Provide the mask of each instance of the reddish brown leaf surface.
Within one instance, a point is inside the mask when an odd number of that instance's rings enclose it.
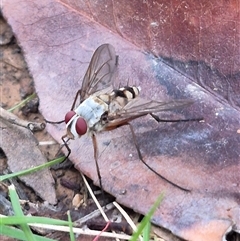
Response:
[[[80,0],[78,6],[75,1],[13,1],[4,1],[3,12],[24,51],[40,100],[40,108],[45,118],[54,121],[63,120],[65,114],[70,108],[76,92],[81,86],[82,79],[94,50],[103,43],[111,43],[119,56],[119,69],[116,86],[121,82],[123,86],[128,82],[142,86],[142,96],[157,100],[182,99],[186,98],[195,100],[195,104],[183,111],[165,114],[164,118],[177,118],[204,117],[205,123],[157,123],[147,116],[132,122],[144,158],[155,170],[170,180],[184,187],[191,189],[192,193],[186,193],[166,183],[149,170],[139,161],[130,131],[127,127],[97,135],[100,153],[99,163],[104,189],[114,195],[119,202],[143,214],[147,212],[160,193],[164,191],[165,199],[153,217],[153,222],[170,230],[175,234],[187,240],[221,240],[227,231],[240,228],[239,211],[240,198],[239,129],[240,125],[239,114],[239,68],[240,56],[239,31],[239,1],[200,1],[197,5],[191,1],[157,1],[142,3],[138,1],[124,2],[95,1],[91,3]],[[76,167],[97,182],[91,139],[87,136],[70,143],[72,153],[70,157]],[[48,125],[48,130],[58,141],[65,132],[65,125]]]

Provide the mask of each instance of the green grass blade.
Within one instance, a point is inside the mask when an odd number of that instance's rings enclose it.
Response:
[[[2,181],[15,177],[26,175],[36,171],[38,171],[42,169],[46,168],[59,163],[63,161],[65,158],[66,157],[61,157],[56,159],[55,159],[51,161],[35,167],[27,169],[28,170],[25,170],[13,173],[0,176],[0,181]]]
[[[70,211],[67,211],[67,213],[69,225],[70,233],[69,231],[70,236],[70,240],[73,241],[75,241],[75,239],[73,231],[73,227],[71,218]]]
[[[150,223],[151,218],[153,215],[155,211],[161,202],[163,198],[163,194],[161,194],[157,199],[153,206],[147,214],[143,219],[139,225],[137,230],[132,236],[130,240],[131,241],[136,241],[141,233],[142,233],[143,230],[147,224],[148,223]]]
[[[9,194],[11,201],[12,205],[15,215],[20,217],[24,217],[24,215],[23,213],[20,205],[18,196],[15,189],[14,185],[10,185],[9,188]],[[36,240],[30,228],[27,224],[20,224],[20,226],[25,235],[26,239],[29,240],[35,241]]]
[[[8,110],[9,112],[13,112],[14,110],[23,106],[28,102],[35,98],[37,96],[36,93],[34,93],[28,97],[16,105],[9,109]]]
[[[0,223],[2,225],[17,225],[31,223],[46,224],[50,225],[54,225],[69,226],[69,222],[67,221],[55,219],[42,217],[30,216],[23,216],[25,217],[19,216],[11,216],[7,217],[1,217],[0,220],[1,220]]]
[[[149,220],[146,224],[146,225],[143,230],[143,240],[145,241],[149,241],[150,239],[150,234],[151,224]]]
[[[23,240],[30,241],[28,240],[27,240],[25,235],[23,231],[19,229],[12,227],[11,227],[4,225],[0,225],[0,234],[3,235],[7,236],[8,237],[14,238],[18,240]],[[37,235],[33,235],[36,241],[53,241],[55,240],[51,239],[43,237]]]

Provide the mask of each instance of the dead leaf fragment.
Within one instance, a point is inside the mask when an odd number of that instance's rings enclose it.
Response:
[[[40,165],[47,161],[39,149],[38,144],[31,131],[23,127],[16,125],[10,123],[0,118],[0,127],[1,131],[0,146],[6,155],[7,159],[8,166],[10,171],[16,172]],[[28,175],[20,177],[19,178],[36,191],[36,192],[42,199],[47,201],[52,204],[56,204],[56,198],[54,186],[54,181],[50,172],[47,168]]]

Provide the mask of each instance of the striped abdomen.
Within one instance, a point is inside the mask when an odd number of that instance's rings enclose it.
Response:
[[[126,86],[118,89],[114,90],[109,94],[105,94],[98,96],[99,98],[109,105],[109,112],[111,112],[111,113],[123,108],[128,102],[135,98],[139,95],[140,89],[139,87],[131,86],[133,87]]]

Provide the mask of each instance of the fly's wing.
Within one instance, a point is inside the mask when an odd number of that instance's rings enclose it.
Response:
[[[107,124],[105,129],[108,130],[113,129],[117,127],[125,124],[132,120],[145,115],[152,113],[156,113],[158,112],[171,110],[187,106],[192,104],[194,102],[190,100],[180,100],[164,102],[150,100],[146,100],[141,98],[137,98],[132,100],[126,105],[121,109],[111,113],[112,112],[109,113],[108,118],[109,122]]]
[[[91,95],[96,92],[105,89],[109,91],[109,88],[112,87],[113,77],[113,75],[117,65],[117,57],[113,46],[109,44],[104,44],[100,46],[99,46],[93,55],[86,73],[83,80],[82,87],[80,91],[81,102],[83,101]]]

